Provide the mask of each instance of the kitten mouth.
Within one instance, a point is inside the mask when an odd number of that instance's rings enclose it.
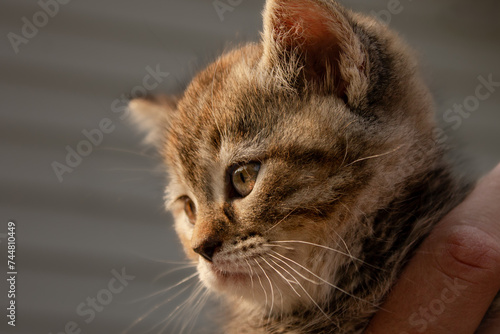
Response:
[[[249,286],[254,281],[262,279],[260,264],[260,259],[264,254],[263,250],[258,247],[262,242],[259,245],[258,240],[252,239],[239,240],[234,244],[223,247],[215,252],[210,261],[202,257],[200,259],[201,271],[205,273],[206,283],[220,289],[234,288],[243,289]]]
[[[245,280],[250,278],[250,274],[246,273],[238,272],[229,272],[219,271],[217,270],[213,272],[222,279],[227,280],[240,281]]]
[[[222,268],[213,264],[209,268],[217,275],[225,277],[236,276],[250,276],[250,273],[242,270],[232,270],[228,268]]]
[[[215,277],[218,281],[223,283],[226,282],[245,282],[252,279],[258,276],[253,272],[251,272],[241,267],[242,266],[232,264],[228,261],[224,261],[216,264],[212,263],[207,264],[210,271]]]

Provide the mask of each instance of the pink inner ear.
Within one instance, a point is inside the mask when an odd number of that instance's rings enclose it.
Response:
[[[323,48],[333,49],[337,47],[339,42],[338,37],[333,29],[334,25],[332,21],[334,19],[327,9],[311,1],[306,1],[282,0],[277,2],[278,7],[275,12],[274,31],[276,42],[285,44],[285,47],[289,47],[293,48],[297,47],[306,49],[302,51],[318,51]]]
[[[333,90],[337,96],[344,98],[347,84],[340,74],[340,54],[344,48],[341,42],[342,35],[347,33],[343,21],[336,15],[342,15],[325,6],[321,5],[314,1],[306,0],[276,0],[274,4],[272,27],[273,38],[280,51],[291,51],[300,53],[304,61],[304,74],[307,80],[317,83],[327,91]]]

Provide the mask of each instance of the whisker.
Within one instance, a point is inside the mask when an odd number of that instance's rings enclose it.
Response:
[[[150,315],[160,308],[168,303],[190,288],[193,284],[193,283],[182,289],[173,296],[166,300],[156,305],[133,322],[129,327],[124,330],[121,334],[126,334],[137,325],[143,321]],[[148,332],[152,330],[152,329],[148,331]]]
[[[182,288],[177,292],[173,295],[168,298],[169,299],[164,300],[160,306],[162,306],[178,297],[180,295],[193,286],[194,283],[193,282],[188,285]],[[132,301],[130,302],[131,304],[140,301],[140,299],[138,300]],[[145,298],[140,298],[142,299],[146,302]],[[148,316],[150,314],[149,312]],[[158,303],[157,305],[159,305]]]
[[[151,328],[150,332],[151,331],[157,328],[163,324],[165,324],[162,328],[160,332],[160,333],[167,328],[176,316],[183,312],[183,311],[188,305],[192,304],[195,299],[197,299],[201,292],[203,291],[204,287],[202,283],[198,281],[198,284],[191,296],[179,305],[163,320]]]
[[[390,151],[380,154],[367,157],[356,160],[352,162],[345,166],[346,167],[348,167],[356,163],[367,160],[371,159],[385,156],[395,152],[399,150],[404,145],[401,145],[396,148]]]
[[[259,279],[260,286],[261,286],[265,296],[265,305],[267,308],[268,303],[268,299],[267,292],[263,285],[262,281],[259,274],[258,276],[257,274],[258,281]],[[254,261],[258,264],[257,260],[255,258]],[[263,271],[263,269],[259,264],[260,269]]]
[[[297,209],[298,209],[298,207],[293,209],[286,215],[286,216],[276,223],[270,228],[266,231],[264,232],[267,233],[283,222],[285,220]]]
[[[263,261],[265,261],[269,266],[271,268],[276,272],[277,272],[279,276],[283,278],[285,281],[298,296],[301,297],[301,296],[295,289],[291,284],[290,281],[266,260],[264,259],[266,258],[261,257]],[[282,267],[272,260],[270,259],[272,261],[279,267],[283,269]],[[292,274],[291,276],[293,277]]]
[[[350,122],[346,125],[346,126],[339,131],[340,132],[344,131],[345,130],[352,124],[356,121],[354,120]]]
[[[285,281],[292,289],[295,294],[301,298],[303,298],[302,297],[293,286],[291,282],[293,282],[288,279],[275,268],[270,264],[268,263],[270,267],[274,269]],[[268,259],[271,261],[277,266],[291,277],[296,281],[298,280],[287,270],[281,266],[272,259]]]
[[[266,262],[267,265],[281,276],[292,288],[293,289],[288,280],[275,268],[263,257],[261,255],[261,259]],[[281,307],[281,317],[283,313],[283,295],[281,290],[277,284],[276,286],[276,290],[277,288],[279,295],[280,293]]]
[[[191,275],[183,279],[177,283],[169,287],[158,291],[145,297],[142,297],[138,299],[133,301],[133,302],[137,302],[146,300],[158,295],[165,293],[187,282],[195,277],[199,275],[198,272],[196,272]]]
[[[348,246],[344,239],[343,239],[339,233],[334,230],[334,232],[339,238],[342,242],[345,248],[348,253],[350,258],[353,259],[355,258],[350,251]],[[356,265],[356,270],[359,270],[359,268],[356,262],[354,262],[355,267]]]
[[[305,241],[297,240],[285,240],[283,241],[271,241],[274,243],[296,243],[309,245],[318,247],[332,251],[333,251],[342,255],[344,255],[352,258],[350,254],[346,253],[336,249],[326,246]],[[363,260],[358,260],[361,261]]]
[[[191,263],[183,266],[172,269],[166,272],[160,274],[153,279],[153,282],[157,282],[160,279],[172,273],[182,270],[196,267],[196,264]]]
[[[296,243],[309,245],[321,248],[335,252],[341,255],[347,256],[353,260],[360,262],[364,265],[369,266],[375,269],[381,270],[385,270],[382,268],[371,265],[360,259],[352,256],[351,254],[343,252],[339,250],[326,246],[310,242],[298,240],[285,240],[283,241],[272,241],[272,243]]]
[[[343,160],[339,168],[339,169],[344,167],[344,164],[347,158],[349,149],[349,143],[348,139],[347,132],[345,133],[346,145],[345,152]],[[345,127],[347,128],[353,122],[351,122]]]
[[[253,270],[248,260],[246,258],[245,261],[247,264],[250,270],[250,275],[251,283],[253,298],[255,299],[254,291],[254,287],[253,274],[254,276]]]
[[[275,253],[279,255],[285,259],[299,266],[315,277],[319,279],[321,281],[335,289],[353,298],[369,304],[375,307],[379,308],[379,306],[367,300],[365,300],[352,294],[341,288],[331,283],[324,279],[305,267],[301,265],[295,261],[288,258],[278,253],[273,251]]]
[[[196,303],[192,306],[190,314],[184,321],[184,323],[180,330],[179,334],[182,334],[187,328],[189,333],[190,332],[194,326],[199,315],[209,297],[209,291],[205,290]]]
[[[352,210],[344,203],[341,201],[339,201],[339,205],[340,204],[345,208],[348,213],[349,211],[349,214],[354,215]],[[367,218],[367,217],[366,213],[358,209],[365,218]],[[383,269],[379,268],[373,266],[371,267],[376,268],[381,270]]]
[[[317,282],[305,276],[294,268],[289,264],[281,259],[277,258],[278,257],[271,255],[273,254],[268,254],[286,265],[295,272],[301,277],[307,281],[316,285],[320,285],[324,283],[318,282]],[[272,251],[274,253],[279,256],[284,258],[290,261],[294,262],[296,262],[292,260],[286,257],[279,253],[278,252]],[[294,263],[297,265],[302,268],[306,270],[308,270],[308,269],[297,263]]]
[[[263,245],[263,246],[270,247],[277,247],[282,248],[287,250],[291,250],[292,251],[296,249],[293,248],[280,245],[264,244]]]
[[[333,323],[333,322],[330,317],[319,305],[312,297],[303,286],[296,278],[292,276],[294,280],[298,285],[304,292],[317,308],[329,321]]]
[[[283,318],[284,302],[283,294],[281,290],[277,284],[276,287],[276,288],[279,294],[280,299],[281,303],[280,314],[281,319]],[[280,274],[277,270],[266,261],[266,262],[269,266],[271,268],[279,274]],[[270,312],[269,317],[271,317],[271,313]]]
[[[266,277],[269,283],[271,292],[271,305],[269,313],[269,316],[271,316],[274,304],[274,291],[272,283],[269,277],[265,271],[262,267],[258,262],[256,259],[255,261],[257,264],[259,266]],[[262,257],[263,256],[259,257],[262,258]]]
[[[151,261],[151,262],[167,264],[174,265],[184,265],[193,264],[193,266],[196,266],[196,264],[191,261],[170,261],[168,260],[151,257],[146,256],[137,252],[132,252],[131,254],[147,261]]]

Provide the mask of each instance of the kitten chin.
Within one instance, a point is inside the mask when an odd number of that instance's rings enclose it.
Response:
[[[175,219],[175,227],[186,253],[197,265],[200,279],[209,290],[226,301],[226,332],[238,334],[361,333],[377,310],[410,257],[439,220],[466,197],[471,187],[469,183],[454,174],[444,156],[444,150],[434,136],[433,105],[430,93],[421,79],[412,53],[396,34],[372,18],[351,12],[332,0],[267,0],[264,12],[264,30],[261,43],[251,43],[223,55],[196,76],[180,98],[159,97],[135,101],[131,106],[137,122],[149,132],[147,139],[155,144],[164,157],[170,177],[167,199]]]

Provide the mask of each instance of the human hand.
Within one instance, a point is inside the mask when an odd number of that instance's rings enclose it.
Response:
[[[424,333],[455,334],[489,334],[500,333],[500,315],[486,323],[478,329],[490,305],[500,289],[500,164],[488,175],[482,179],[466,200],[448,214],[436,227],[431,234],[423,243],[404,271],[379,312],[374,316],[365,334],[403,334]]]

